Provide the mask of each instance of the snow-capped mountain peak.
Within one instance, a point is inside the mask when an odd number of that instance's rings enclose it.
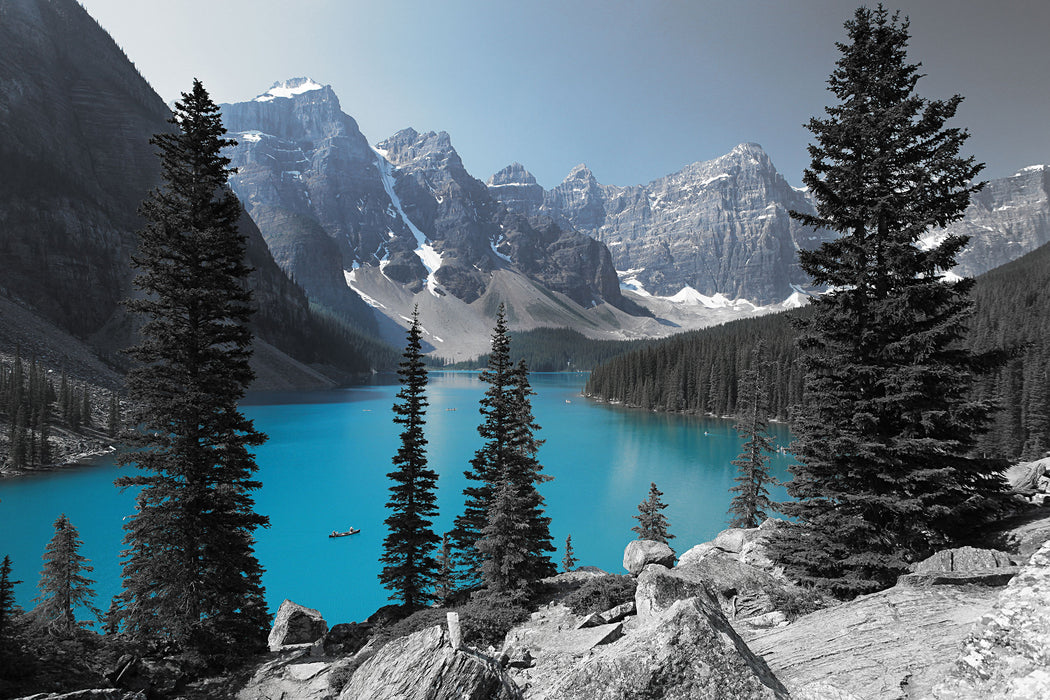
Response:
[[[266,102],[278,98],[291,98],[296,95],[315,90],[323,89],[324,86],[307,77],[300,77],[281,81],[275,82],[268,91],[253,99],[257,102]]]

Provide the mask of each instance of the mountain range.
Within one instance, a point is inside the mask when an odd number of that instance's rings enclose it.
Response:
[[[301,77],[276,83],[252,101],[221,105],[223,120],[237,144],[227,152],[237,170],[230,183],[246,208],[241,227],[248,237],[262,340],[297,358],[317,365],[316,342],[306,339],[321,318],[399,347],[412,309],[419,307],[430,353],[454,361],[486,351],[494,310],[504,304],[513,330],[566,325],[596,339],[655,337],[804,303],[807,281],[797,264],[797,250],[817,247],[827,234],[802,227],[787,215],[790,210],[813,211],[805,191],[790,186],[758,144],[744,143],[714,160],[698,162],[642,186],[603,185],[585,165],[576,166],[559,186],[547,191],[517,162],[482,181],[468,172],[447,133],[405,129],[371,145],[328,85]],[[135,210],[146,192],[160,182],[149,135],[167,129],[168,109],[100,26],[73,0],[6,0],[0,36],[0,178],[0,295],[76,338],[113,362],[134,332],[118,301],[131,293],[128,261],[141,223]],[[974,276],[1050,241],[1049,168],[1034,166],[989,183],[975,196],[965,218],[947,229],[972,236],[955,272]]]

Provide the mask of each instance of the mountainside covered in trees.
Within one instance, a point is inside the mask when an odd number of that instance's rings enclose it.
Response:
[[[0,178],[5,184],[0,193],[0,294],[80,340],[113,364],[123,362],[117,351],[128,345],[135,332],[119,301],[131,295],[129,262],[142,224],[137,211],[146,193],[157,184],[159,170],[150,136],[170,130],[168,108],[103,29],[73,0],[14,0],[4,3],[0,38]],[[363,371],[391,357],[386,351],[356,343],[356,331],[311,312],[306,294],[277,267],[262,237],[249,217],[242,214],[238,225],[248,240],[248,262],[254,269],[250,282],[259,311],[254,322],[258,335],[279,350],[266,353],[267,361],[288,369],[292,363],[281,355],[288,352],[304,362],[335,364],[348,371]],[[15,332],[0,332],[0,338],[13,337]]]
[[[754,364],[754,350],[761,341],[772,364],[761,370],[760,383],[765,389],[773,416],[785,421],[791,407],[798,403],[804,386],[792,322],[812,312],[804,308],[780,314],[738,321],[657,341],[646,348],[614,358],[593,370],[585,392],[600,399],[653,410],[733,415],[737,414],[737,381],[742,372]],[[993,429],[978,439],[981,452],[1028,458],[1040,457],[1050,444],[1050,422],[1047,410],[1050,358],[1050,246],[1044,246],[1012,262],[977,277],[973,293],[975,308],[964,343],[978,352],[1000,348],[1012,352],[1006,366],[977,379],[977,396],[999,402]]]

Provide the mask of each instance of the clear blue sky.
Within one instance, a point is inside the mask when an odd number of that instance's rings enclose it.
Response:
[[[825,82],[838,55],[833,43],[845,39],[843,27],[858,3],[835,0],[517,0],[419,0],[298,0],[82,0],[82,4],[105,27],[162,97],[170,102],[198,76],[217,102],[246,101],[287,77],[306,76],[333,86],[345,112],[354,117],[373,144],[404,127],[448,132],[469,171],[483,180],[509,162],[522,162],[547,189],[559,183],[574,165],[585,161],[603,184],[642,184],[696,161],[717,157],[744,140],[761,143],[790,183],[800,185],[809,134],[801,125],[829,102]],[[886,5],[911,16],[911,58],[924,63],[919,93],[938,99],[959,93],[966,97],[954,124],[971,130],[970,151],[988,165],[984,177],[1006,176],[1027,165],[1050,162],[1050,3],[1044,0],[915,0]]]

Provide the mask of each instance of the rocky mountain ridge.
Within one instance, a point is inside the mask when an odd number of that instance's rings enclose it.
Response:
[[[961,276],[975,276],[1016,259],[1050,241],[1050,165],[1035,165],[1023,168],[1013,175],[988,181],[984,188],[971,197],[971,202],[963,219],[924,238],[923,245],[930,245],[948,233],[970,236],[970,242],[958,257],[958,264],[952,271]]]
[[[238,172],[230,183],[259,225],[280,264],[321,304],[355,318],[361,311],[360,296],[368,299],[382,329],[403,326],[407,310],[394,303],[381,279],[369,287],[364,281],[379,275],[404,287],[412,296],[451,297],[468,306],[477,303],[492,287],[493,276],[499,271],[520,275],[546,293],[558,294],[573,314],[605,303],[626,313],[639,311],[623,300],[609,252],[596,240],[546,222],[538,225],[510,212],[491,196],[486,186],[466,171],[446,132],[421,133],[407,128],[371,148],[351,117],[343,113],[331,88],[302,77],[278,83],[254,101],[222,105],[224,122],[239,143],[229,151]],[[486,303],[474,313],[490,320],[496,304]],[[511,306],[528,307],[528,300],[500,299]],[[516,315],[527,316],[524,307]]]
[[[786,215],[789,210],[813,212],[813,203],[805,191],[790,186],[758,144],[744,142],[722,157],[692,164],[675,173],[641,186],[623,187],[601,184],[584,163],[575,167],[557,187],[545,191],[523,165],[515,162],[489,178],[488,188],[508,209],[529,216],[545,216],[602,240],[609,247],[625,291],[646,296],[703,298],[705,304],[773,304],[799,294],[809,281],[797,265],[797,249],[813,249],[830,234],[800,226]],[[970,243],[959,256],[954,274],[974,277],[1050,242],[1050,166],[1028,166],[1009,177],[991,180],[974,197],[963,219],[926,237],[920,244],[930,246],[949,233],[969,235]]]
[[[812,211],[812,206],[804,194],[790,186],[758,144],[744,143],[715,160],[693,163],[680,171],[641,186],[621,187],[601,184],[584,164],[576,166],[559,186],[545,192],[521,164],[510,165],[489,179],[490,191],[509,208],[529,216],[545,216],[592,236],[608,245],[617,268],[641,293],[670,297],[687,288],[707,297],[722,295],[729,299],[745,299],[757,306],[781,302],[809,281],[797,265],[797,249],[814,249],[822,240],[820,234],[789,219],[788,210]]]

